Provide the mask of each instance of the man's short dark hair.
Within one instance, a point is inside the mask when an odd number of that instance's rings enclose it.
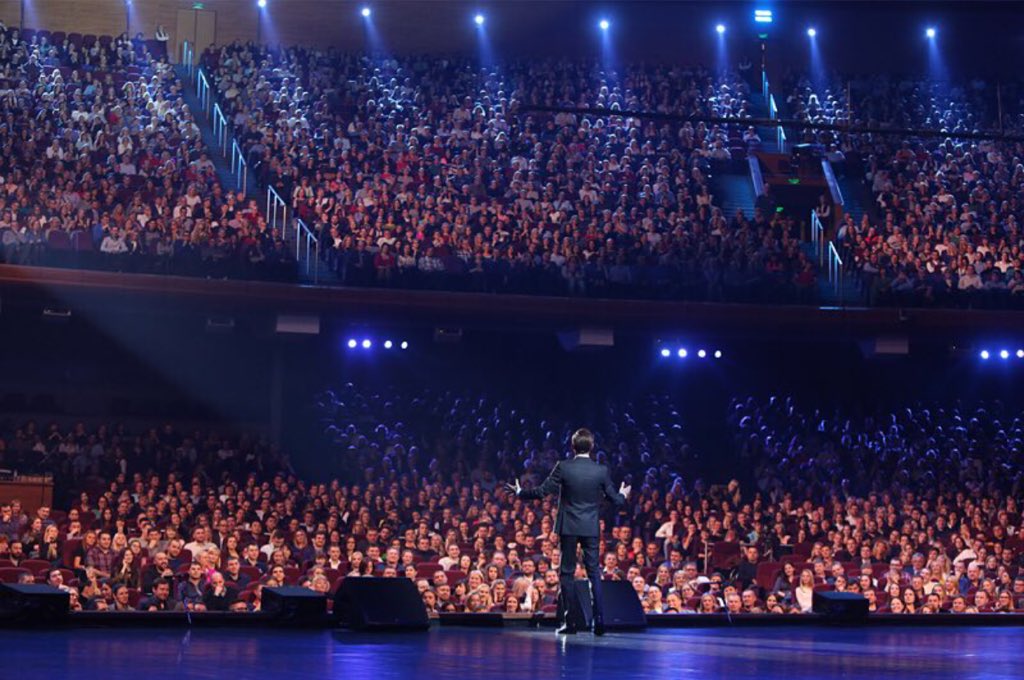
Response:
[[[571,445],[574,453],[578,455],[588,454],[592,452],[594,445],[594,437],[591,431],[585,428],[580,428],[572,435]]]

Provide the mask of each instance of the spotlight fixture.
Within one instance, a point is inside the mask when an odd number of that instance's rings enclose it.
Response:
[[[477,26],[481,26],[485,23],[485,19],[484,15],[480,14],[476,14],[474,18],[474,21]]]
[[[258,0],[257,4],[259,8],[264,9],[267,7],[267,0]]]
[[[773,22],[773,14],[771,10],[761,9],[757,9],[754,13],[754,19],[756,23],[762,23],[769,24]]]
[[[726,26],[723,24],[717,24],[715,28],[716,32],[721,35],[722,33],[723,35],[726,30]]]
[[[1018,349],[1016,353],[1017,358],[1022,359],[1024,359],[1024,349]]]
[[[404,350],[408,349],[409,345],[410,344],[406,341],[403,341],[400,346],[401,349]]]
[[[671,355],[671,351],[667,348],[662,348],[660,351],[660,355],[665,358],[669,357]]]
[[[680,348],[677,353],[678,357],[681,358],[686,358],[688,355],[688,351],[684,348]]]
[[[928,27],[926,30],[926,37],[930,39],[934,39],[936,36],[937,32],[935,28],[933,27]]]
[[[722,351],[720,350],[715,350],[714,354],[714,358],[717,359],[721,359],[723,355]]]
[[[390,340],[385,340],[383,344],[384,348],[387,349],[391,349],[393,346],[393,342]]]
[[[987,360],[990,358],[990,354],[988,350],[980,350],[982,351],[978,354],[982,360]]]
[[[358,344],[356,340],[354,339],[350,339],[347,341],[347,345],[350,349],[354,349],[356,348]]]
[[[698,350],[698,357],[702,359],[706,358],[707,354],[706,350],[702,349]]]
[[[816,37],[816,29],[813,27],[811,27],[807,29],[807,33],[808,37],[812,38]]]
[[[363,7],[361,10],[361,15],[365,18],[369,18],[371,15],[371,9],[368,7]]]
[[[1001,359],[1006,360],[1009,358],[1010,354],[1008,350],[1004,349],[1002,350],[1001,350],[999,354]]]
[[[362,348],[366,349],[370,349],[372,346],[372,341],[369,339],[363,339],[361,344]]]
[[[599,26],[602,31],[607,31],[610,27],[610,23],[607,19],[603,19],[599,21]]]

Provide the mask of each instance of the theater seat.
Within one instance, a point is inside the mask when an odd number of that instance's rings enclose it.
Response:
[[[7,583],[17,583],[22,574],[33,575],[30,570],[18,567],[4,567],[0,569],[0,582]]]
[[[428,578],[432,577],[435,572],[442,570],[440,564],[433,562],[422,563],[417,566],[417,576],[420,577]]]
[[[48,571],[52,568],[52,564],[48,561],[39,559],[26,559],[18,567],[26,569],[35,574],[41,571]]]
[[[765,591],[770,591],[774,584],[776,578],[782,567],[781,562],[762,562],[758,564],[755,577],[755,581],[756,585]]]

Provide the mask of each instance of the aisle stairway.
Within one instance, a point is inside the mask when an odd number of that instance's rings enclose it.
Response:
[[[773,127],[757,126],[756,130],[761,139],[760,151],[775,153],[779,151],[777,140],[777,128]],[[766,119],[770,118],[770,113],[768,103],[762,93],[758,92],[751,92],[750,97],[751,109],[751,113],[754,118],[761,119]]]
[[[203,142],[210,150],[209,157],[213,164],[221,184],[226,189],[237,190],[237,181],[230,168],[230,159],[225,157],[218,148],[217,143],[210,120],[206,115],[194,88],[190,82],[186,68],[180,65],[175,67],[179,79],[184,83],[188,83],[181,91],[182,97],[192,113],[200,130]],[[252,193],[250,188],[249,196],[256,198]]]
[[[742,210],[744,215],[749,219],[753,217],[756,198],[749,173],[740,174],[737,170],[731,168],[727,170],[723,169],[711,175],[709,189],[714,198],[714,205],[721,208],[725,217],[731,220],[738,210]]]
[[[179,78],[187,84],[182,90],[182,96],[194,115],[203,140],[210,151],[209,155],[222,186],[227,190],[238,191],[243,187],[240,178],[231,170],[230,145],[226,156],[218,145],[214,132],[211,118],[204,112],[193,83],[189,79],[188,74],[184,67],[177,65],[176,70]],[[255,200],[261,211],[265,211],[267,204],[266,190],[259,187],[255,177],[250,172],[246,184],[246,198]],[[305,257],[305,247],[298,249],[300,280],[305,283],[314,283],[314,276],[306,274]],[[316,281],[320,284],[329,285],[338,283],[335,275],[327,270],[321,261]],[[296,247],[296,232],[289,220],[285,225],[283,237],[291,249]]]

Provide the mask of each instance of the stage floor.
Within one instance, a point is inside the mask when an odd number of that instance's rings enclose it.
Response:
[[[355,678],[368,680],[454,678],[523,679],[721,677],[798,680],[809,678],[1021,678],[1021,634],[1018,628],[899,628],[802,628],[663,630],[610,634],[600,639],[586,633],[560,640],[549,630],[444,628],[418,634],[381,634],[288,630],[195,629],[188,631],[113,629],[79,629],[56,631],[2,631],[4,679],[70,678],[155,680],[159,678],[273,679],[280,678]]]

